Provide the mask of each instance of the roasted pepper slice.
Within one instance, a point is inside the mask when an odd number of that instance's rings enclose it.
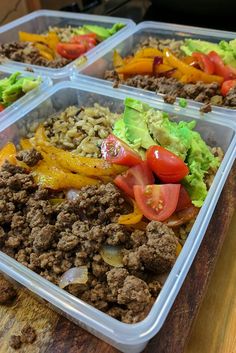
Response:
[[[124,65],[124,62],[121,56],[116,49],[115,51],[114,49],[113,58],[113,64],[114,68],[116,68],[120,67]]]
[[[10,142],[8,142],[0,151],[0,167],[1,167],[7,159],[11,164],[16,164],[16,149],[14,144]]]
[[[34,179],[36,183],[44,188],[49,188],[55,190],[68,189],[72,188],[79,189],[84,186],[90,185],[94,185],[99,184],[99,180],[87,177],[87,176],[75,174],[58,169],[50,166],[43,160],[38,166],[34,168],[33,173]]]
[[[143,216],[143,215],[139,209],[135,201],[133,200],[132,199],[133,207],[134,207],[133,212],[125,215],[121,215],[118,219],[118,224],[129,225],[136,224],[140,222]]]
[[[137,74],[151,74],[153,71],[153,59],[151,58],[142,58],[138,59],[134,59],[125,65],[116,69],[117,73],[120,74],[136,75]]]
[[[164,49],[163,53],[165,58],[169,65],[175,68],[176,68],[184,74],[180,80],[180,81],[185,83],[192,82],[203,81],[201,82],[209,83],[216,82],[220,84],[223,82],[223,78],[219,76],[206,74],[202,71],[195,68],[185,63],[179,59],[173,54],[171,52],[169,49]]]
[[[163,52],[155,48],[143,48],[145,49],[141,49],[137,51],[134,57],[137,58],[153,58],[157,56],[159,56],[163,57]]]
[[[57,148],[53,146],[48,146],[46,145],[42,147],[43,152],[47,153],[54,161],[60,165],[60,167],[70,171],[80,173],[85,175],[100,178],[98,177],[110,176],[114,176],[123,172],[127,169],[126,167],[108,163],[108,162],[102,159],[96,158],[81,157],[74,154],[70,152]]]
[[[20,31],[19,33],[19,37],[20,41],[33,42],[39,42],[46,43],[54,52],[56,51],[56,47],[59,41],[59,39],[56,33],[52,32],[50,32],[46,35],[34,34]]]

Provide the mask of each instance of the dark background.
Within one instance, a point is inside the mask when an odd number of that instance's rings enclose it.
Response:
[[[77,0],[60,9],[68,11],[90,13],[102,15],[115,16],[130,18],[137,22],[152,20],[153,21],[158,21],[182,24],[227,30],[232,31],[236,31],[236,0],[182,0],[178,1],[170,0],[154,0],[152,1],[144,0]]]

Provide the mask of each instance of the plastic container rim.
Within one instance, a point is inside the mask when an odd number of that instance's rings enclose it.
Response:
[[[100,332],[107,337],[112,334],[112,340],[118,343],[129,345],[136,345],[146,342],[158,332],[162,325],[172,305],[190,267],[200,245],[220,194],[228,174],[235,158],[236,150],[236,123],[224,120],[220,113],[215,117],[211,112],[205,120],[221,125],[231,128],[235,132],[226,153],[203,205],[185,244],[160,293],[147,317],[142,321],[136,324],[126,324],[114,319],[66,292],[17,262],[0,251],[0,270],[6,273],[69,315],[78,320],[85,319],[82,323]],[[122,100],[127,96],[126,92],[120,92],[114,97],[114,92],[100,85],[95,85],[91,88],[87,83],[76,83],[68,81],[59,83],[50,88],[25,107],[24,112],[20,112],[12,117],[0,122],[0,132],[22,118],[33,109],[62,89],[69,88],[99,94],[117,99]],[[201,118],[192,109],[178,110],[164,103],[157,102],[155,103],[147,97],[140,98],[157,109],[164,110],[170,113],[180,113],[198,120]],[[133,93],[129,96],[140,99],[139,95]],[[95,320],[99,315],[99,322]],[[90,311],[86,314],[84,310]]]

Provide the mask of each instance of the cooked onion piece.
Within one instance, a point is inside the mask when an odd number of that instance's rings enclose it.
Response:
[[[122,258],[123,260],[122,249],[120,246],[117,246],[103,245],[100,251],[100,254],[103,260],[108,264],[114,267],[123,267]]]
[[[75,267],[70,269],[63,274],[60,280],[59,285],[60,288],[64,288],[70,284],[86,284],[88,280],[88,270],[87,266],[81,266],[79,267]]]

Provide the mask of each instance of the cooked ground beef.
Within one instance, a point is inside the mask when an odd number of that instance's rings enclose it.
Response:
[[[86,285],[70,285],[66,289],[86,302],[124,322],[133,323],[142,320],[148,313],[161,288],[161,284],[155,276],[159,274],[169,272],[175,261],[176,255],[177,240],[172,230],[162,223],[151,221],[143,231],[116,224],[119,216],[130,212],[130,207],[117,187],[112,184],[93,186],[87,186],[78,191],[77,199],[71,200],[65,200],[58,204],[51,203],[50,198],[55,198],[55,192],[40,189],[34,182],[32,176],[22,168],[13,166],[6,161],[0,172],[0,249],[21,263],[52,282],[58,284],[62,274],[72,267],[87,266],[89,271],[89,278]],[[104,262],[100,253],[101,247],[106,244],[121,247],[123,254],[123,268],[115,268]]]
[[[140,88],[162,94],[164,95],[164,100],[168,103],[174,103],[176,97],[180,97],[197,101],[203,103],[211,103],[211,100],[215,97],[219,97],[220,93],[220,86],[216,83],[212,83],[208,84],[201,82],[194,84],[184,84],[174,78],[168,77],[160,77],[145,75],[138,75],[125,79],[119,79],[119,84],[123,84],[128,85],[132,87]],[[107,71],[105,75],[105,79],[112,81],[114,80],[117,81],[117,74],[113,71]],[[222,101],[218,101],[219,105],[222,105]],[[215,99],[215,105],[217,102]],[[226,103],[227,95],[225,101]]]
[[[13,285],[9,282],[2,276],[0,276],[0,304],[3,305],[8,304],[16,297],[17,293]]]
[[[166,103],[174,104],[176,97],[179,97],[197,101],[204,104],[200,111],[206,113],[211,111],[211,105],[224,106],[231,108],[236,108],[236,88],[231,89],[224,98],[221,94],[219,84],[215,83],[205,84],[207,83],[200,82],[188,84],[184,84],[176,79],[166,76],[161,75],[157,76],[147,75],[134,75],[134,76],[121,79],[115,70],[107,70],[104,75],[104,79],[114,82],[113,87],[116,88],[121,84],[122,84],[151,91],[159,94],[163,94],[163,98]],[[133,54],[138,50],[148,47],[156,48],[162,51],[165,48],[169,48],[176,56],[180,58],[184,56],[180,49],[180,48],[184,41],[171,39],[159,39],[152,37],[148,37],[148,38],[140,40],[140,44],[136,47]]]
[[[35,47],[34,47],[32,43],[26,42],[12,42],[0,44],[0,56],[7,58],[11,60],[20,62],[24,63],[48,67],[53,68],[60,68],[66,65],[72,61],[64,58],[59,57],[55,59],[50,61],[46,59],[41,56],[39,50]]]
[[[43,158],[40,152],[39,153],[36,149],[32,148],[31,150],[20,151],[17,155],[16,157],[19,161],[23,161],[25,163],[30,167],[32,167],[36,165],[39,161],[43,159]]]

